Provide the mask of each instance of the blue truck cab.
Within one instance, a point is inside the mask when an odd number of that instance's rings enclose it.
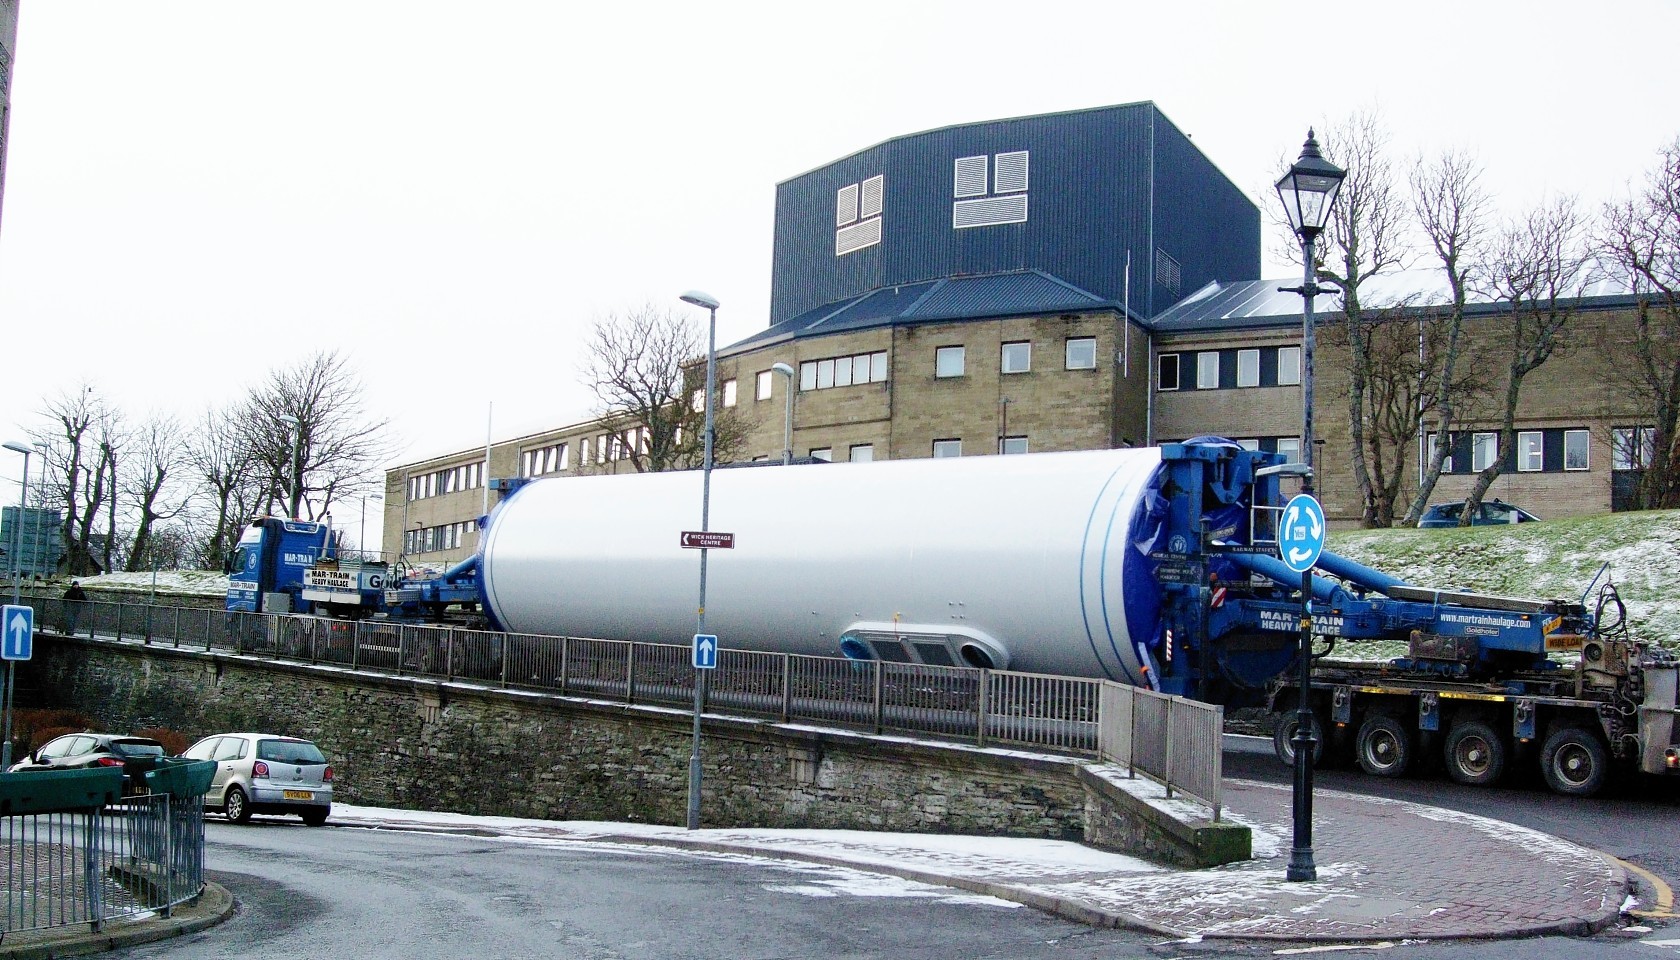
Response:
[[[252,522],[241,536],[229,568],[229,586],[226,604],[227,611],[262,613],[308,612],[308,604],[301,596],[307,573],[321,558],[335,553],[335,538],[328,524],[268,517]]]

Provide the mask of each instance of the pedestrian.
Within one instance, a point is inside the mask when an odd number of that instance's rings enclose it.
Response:
[[[63,601],[66,631],[67,635],[75,636],[78,629],[78,622],[88,603],[88,596],[78,581],[72,580],[71,584],[64,594]],[[92,633],[90,626],[90,638]]]

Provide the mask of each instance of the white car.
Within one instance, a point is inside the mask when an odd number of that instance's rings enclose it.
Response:
[[[187,759],[216,761],[218,766],[205,800],[206,807],[221,809],[229,822],[246,823],[253,813],[298,814],[310,827],[324,824],[330,813],[333,789],[333,770],[317,746],[308,740],[261,733],[228,733],[205,737],[182,754]]]

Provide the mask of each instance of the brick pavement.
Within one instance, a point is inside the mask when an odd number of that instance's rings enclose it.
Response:
[[[1598,853],[1544,834],[1480,817],[1409,803],[1320,790],[1314,796],[1314,850],[1319,880],[1305,884],[1285,881],[1292,822],[1290,787],[1229,780],[1224,795],[1230,816],[1255,830],[1255,860],[1212,870],[1176,873],[1165,880],[1144,876],[1122,876],[1070,882],[1054,892],[1137,920],[1150,927],[1192,935],[1322,940],[1523,936],[1546,932],[1586,933],[1615,921],[1628,891],[1623,871]]]

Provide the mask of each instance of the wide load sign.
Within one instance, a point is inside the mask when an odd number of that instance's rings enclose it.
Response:
[[[336,568],[311,568],[305,571],[302,595],[303,599],[320,603],[336,603],[359,604],[364,593],[370,591],[377,592],[384,589],[387,579],[387,571],[384,565],[376,566],[344,566]]]

